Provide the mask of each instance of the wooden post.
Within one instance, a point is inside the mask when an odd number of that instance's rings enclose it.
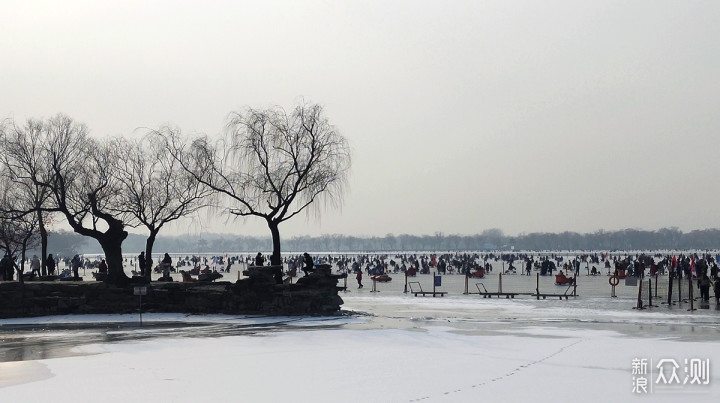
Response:
[[[539,279],[540,273],[536,273],[536,290],[537,300],[541,299],[540,298],[539,287]]]
[[[638,292],[637,302],[636,309],[641,310],[645,308],[643,308],[642,297],[642,281],[639,281]]]
[[[499,273],[499,278],[498,293],[502,293],[502,273]],[[498,296],[499,298],[499,295]]]
[[[672,293],[673,281],[674,275],[673,277],[672,272],[669,276],[669,282],[668,289],[667,302],[668,306],[671,306],[672,304]]]

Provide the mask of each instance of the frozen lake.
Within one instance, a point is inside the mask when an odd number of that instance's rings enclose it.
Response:
[[[449,293],[444,297],[415,297],[404,293],[404,275],[396,274],[390,283],[377,283],[377,293],[366,275],[363,289],[358,289],[354,277],[348,279],[348,292],[342,292],[344,314],[331,317],[270,317],[211,315],[143,314],[144,326],[139,326],[138,315],[82,315],[0,320],[0,401],[48,400],[59,401],[94,401],[100,392],[107,401],[143,400],[148,401],[271,401],[285,400],[323,402],[352,401],[412,402],[417,401],[475,402],[483,400],[498,401],[581,399],[589,401],[676,401],[680,396],[698,402],[715,401],[720,393],[720,377],[716,369],[720,359],[720,312],[714,301],[691,312],[689,302],[664,305],[667,277],[659,277],[657,308],[635,310],[638,287],[619,284],[613,299],[607,275],[586,277],[584,269],[578,279],[577,298],[540,300],[523,294],[511,300],[464,295],[465,276],[445,275],[438,290]],[[506,275],[502,277],[503,292],[535,292],[536,276]],[[498,290],[499,278],[497,270],[482,279],[469,279],[469,291],[476,291],[479,282],[489,291]],[[669,370],[660,363],[677,363],[679,377],[687,383],[667,384],[659,373]],[[540,293],[564,293],[567,287],[555,286],[553,276],[540,276]],[[409,278],[432,290],[433,275]],[[698,363],[709,363],[707,374],[698,377]],[[682,293],[687,298],[686,281]]]

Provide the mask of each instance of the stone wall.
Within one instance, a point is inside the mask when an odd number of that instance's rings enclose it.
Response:
[[[332,314],[338,312],[343,302],[338,293],[337,280],[345,275],[331,275],[328,270],[319,270],[309,276],[299,278],[296,284],[277,284],[276,277],[280,267],[250,267],[246,274],[250,278],[239,280],[235,283],[223,282],[206,283],[202,282],[156,282],[140,285],[146,287],[147,295],[142,296],[142,312],[172,312],[206,314],[215,313],[234,314],[301,315]],[[140,297],[133,294],[135,285],[121,287],[109,285],[103,282],[55,282],[10,282],[0,283],[0,318],[72,314],[135,313],[140,307]]]

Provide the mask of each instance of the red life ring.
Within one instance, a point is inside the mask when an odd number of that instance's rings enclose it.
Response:
[[[619,283],[619,277],[616,275],[614,275],[609,278],[609,284],[612,286],[617,286]]]

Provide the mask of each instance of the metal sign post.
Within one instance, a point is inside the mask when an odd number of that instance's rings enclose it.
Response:
[[[434,278],[433,285],[433,297],[437,296],[436,295],[436,287],[438,287],[442,285],[442,277],[433,273]]]
[[[139,312],[140,318],[140,326],[142,326],[142,297],[143,295],[147,295],[147,287],[143,286],[137,286],[135,287],[134,288],[134,295],[135,295],[139,296],[140,300]]]

